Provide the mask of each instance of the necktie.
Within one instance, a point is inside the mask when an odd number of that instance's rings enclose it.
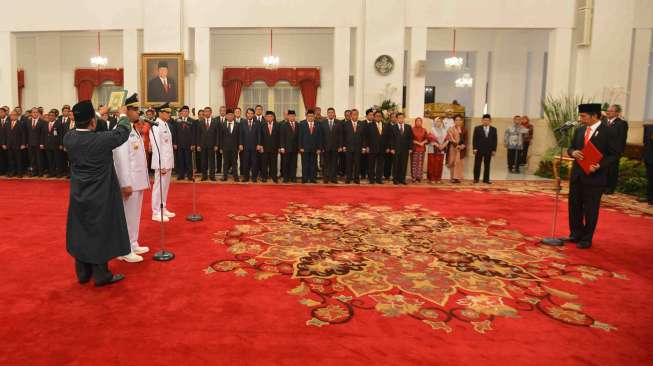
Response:
[[[400,124],[400,131],[403,136],[403,134],[404,130],[403,125],[404,124]]]
[[[313,122],[310,122],[309,124],[309,128],[311,135],[313,132]]]
[[[36,126],[36,121],[34,118],[32,126],[34,129]]]
[[[12,129],[15,127],[16,121],[12,121],[11,126]]]
[[[356,131],[357,123],[356,122],[353,122],[352,126],[353,124],[353,130],[355,134]]]
[[[164,89],[166,93],[168,92],[169,88],[167,83],[167,79],[163,79]]]
[[[380,122],[377,123],[377,128],[380,135],[382,134],[382,123]]]
[[[232,123],[230,122],[228,122],[228,127],[230,135],[232,132]]]
[[[272,123],[268,123],[268,126],[269,134],[272,134]]]
[[[586,127],[586,129],[584,139],[585,144],[587,144],[589,141],[591,137],[591,129],[590,127]]]
[[[331,131],[333,126],[333,122],[331,119],[329,122],[329,130]]]
[[[294,133],[295,130],[295,126],[294,122],[291,122],[291,128]]]
[[[49,132],[52,132],[54,122],[50,122],[49,125]]]
[[[210,123],[208,118],[207,120],[206,118],[206,127],[209,128]]]
[[[251,129],[252,127],[252,120],[248,120],[248,128]]]
[[[486,139],[488,136],[488,128],[486,127],[484,127],[484,131]]]

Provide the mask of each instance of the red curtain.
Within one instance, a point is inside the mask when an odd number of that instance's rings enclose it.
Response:
[[[18,96],[18,105],[22,108],[23,90],[25,86],[24,71],[24,70],[21,69],[17,71],[17,76]]]
[[[229,108],[234,108],[237,106],[243,86],[249,86],[255,81],[264,81],[270,88],[280,81],[287,81],[293,86],[299,86],[304,102],[306,109],[311,109],[316,107],[317,89],[320,85],[320,70],[317,66],[313,68],[280,68],[276,69],[256,68],[224,68],[222,84],[225,96],[225,105]]]
[[[123,68],[118,69],[75,69],[75,86],[77,87],[78,101],[91,100],[95,87],[106,81],[111,81],[118,86],[123,86]]]
[[[227,85],[222,88],[224,88],[225,100],[226,108],[233,109],[237,107],[242,89],[243,84],[243,80],[231,80]]]

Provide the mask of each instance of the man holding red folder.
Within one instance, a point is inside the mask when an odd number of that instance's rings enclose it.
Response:
[[[560,240],[576,243],[578,248],[587,249],[591,247],[594,233],[598,220],[601,198],[607,184],[607,172],[611,164],[615,163],[618,155],[618,142],[615,133],[612,129],[601,123],[601,104],[580,104],[579,109],[579,115],[582,126],[576,129],[572,143],[568,150],[568,154],[575,159],[570,176],[570,187],[568,203],[569,209],[569,220],[570,236]]]

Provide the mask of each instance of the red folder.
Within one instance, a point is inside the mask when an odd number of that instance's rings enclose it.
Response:
[[[578,163],[587,175],[591,174],[590,170],[590,166],[599,163],[603,157],[603,155],[595,146],[590,140],[585,146],[581,151],[584,157],[583,160],[577,160]]]

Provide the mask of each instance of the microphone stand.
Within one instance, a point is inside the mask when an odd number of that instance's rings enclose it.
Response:
[[[560,192],[561,194],[562,186],[561,182],[562,180],[559,173],[556,182],[556,191],[553,215],[552,233],[551,237],[546,237],[541,240],[541,243],[548,245],[555,246],[560,246],[564,245],[564,241],[556,237],[558,211]],[[563,159],[563,155],[564,147],[562,142],[567,140],[567,135],[570,128],[560,128],[559,130],[562,135],[560,141],[558,144],[560,148],[558,163],[558,169],[562,168]]]
[[[195,177],[196,159],[196,151],[194,148],[192,151],[192,203],[193,209],[191,214],[186,217],[187,221],[196,222],[203,220],[203,216],[197,213],[196,208],[196,181]]]
[[[153,259],[157,261],[169,261],[175,258],[174,253],[166,250],[165,245],[165,232],[163,216],[164,218],[163,209],[164,211],[163,199],[162,180],[161,167],[161,154],[156,138],[156,134],[152,133],[152,136],[158,153],[159,173],[159,179],[160,201],[160,244],[161,250],[157,251],[153,256]]]

